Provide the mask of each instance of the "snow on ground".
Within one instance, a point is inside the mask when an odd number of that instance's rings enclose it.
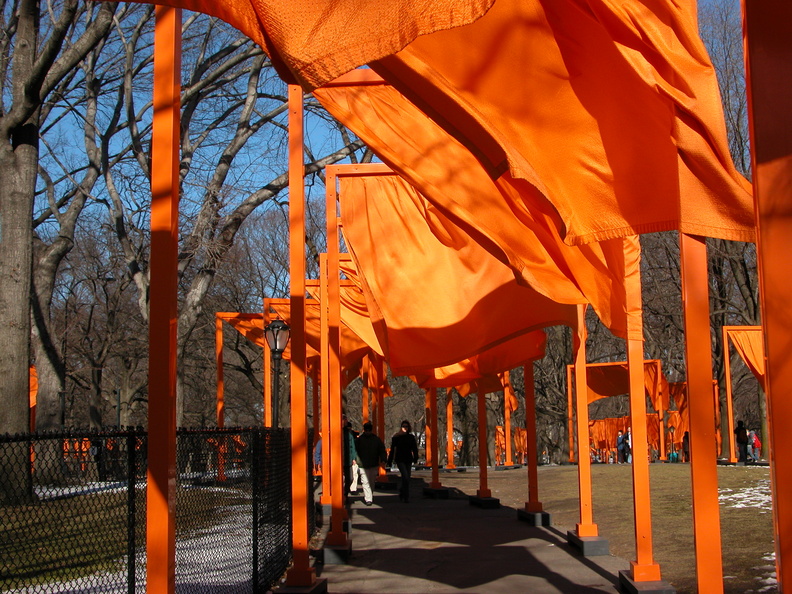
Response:
[[[216,518],[218,524],[190,537],[176,540],[176,592],[184,594],[246,594],[252,592],[252,565],[251,552],[252,520],[249,506],[239,505],[224,508],[222,514]],[[68,594],[125,594],[127,590],[126,559],[120,559],[123,569],[116,572],[100,572],[67,582],[29,586],[22,590],[25,594],[53,593]],[[145,592],[145,549],[139,549],[137,553],[136,592]]]
[[[721,505],[732,508],[758,508],[761,513],[771,513],[772,509],[772,501],[770,483],[770,479],[760,479],[756,484],[751,487],[737,489],[719,488],[719,501]]]

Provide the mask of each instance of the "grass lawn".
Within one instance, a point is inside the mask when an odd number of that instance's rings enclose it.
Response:
[[[773,524],[770,503],[769,468],[723,466],[718,468],[724,585],[726,592],[777,592],[774,581],[766,579],[774,576]],[[681,592],[696,592],[690,473],[689,464],[651,464],[650,468],[653,532],[655,561],[659,563],[663,579],[671,583]],[[631,465],[592,465],[594,522],[598,525],[600,535],[608,539],[612,554],[630,560],[635,560]],[[579,520],[577,466],[544,466],[539,468],[539,492],[545,510],[552,514],[553,524],[561,530],[572,529]],[[527,498],[527,473],[526,468],[488,473],[490,489],[505,507],[522,508]],[[467,493],[475,493],[478,483],[478,472],[442,474],[443,486],[455,487]]]

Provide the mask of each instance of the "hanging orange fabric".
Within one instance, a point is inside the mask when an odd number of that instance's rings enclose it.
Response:
[[[629,393],[629,376],[626,362],[608,362],[586,364],[587,372],[588,404],[603,398],[621,395]],[[661,362],[657,360],[644,360],[644,384],[646,393],[655,407],[661,402],[664,394],[667,401],[669,391],[668,383],[661,371]],[[657,379],[658,373],[660,377],[659,390]],[[667,410],[667,404],[662,410]],[[573,365],[567,365],[571,369]]]
[[[263,314],[259,313],[248,313],[218,312],[215,316],[227,323],[253,343],[263,348],[267,348],[267,343],[264,334],[264,329]]]
[[[454,387],[461,397],[466,397],[472,394],[475,395],[481,393],[485,394],[494,393],[503,389],[497,374],[491,374],[483,377],[477,380],[465,383]]]
[[[559,304],[528,288],[519,286],[510,271],[429,203],[411,186],[395,174],[340,178],[341,215],[346,241],[359,270],[373,325],[394,374],[406,374],[454,364],[528,331],[545,326],[574,323],[574,307]]]
[[[742,329],[728,328],[728,335],[741,357],[757,379],[761,382],[764,380],[765,368],[765,360],[763,336],[761,326],[755,327],[746,327]]]
[[[517,398],[512,385],[511,384],[508,371],[501,373],[500,376],[504,391],[504,402],[507,416],[519,408],[519,402]]]
[[[496,390],[503,389],[503,372],[544,356],[546,341],[546,335],[544,331],[538,330],[521,335],[455,364],[421,371],[411,374],[412,379],[422,388],[441,387],[455,387],[461,384],[479,380],[484,377],[497,376],[501,384]],[[516,405],[510,410],[516,410]]]
[[[356,0],[317,0],[296,2],[289,0],[161,0],[158,4],[195,11],[220,18],[245,34],[265,50],[281,78],[286,82],[300,84],[308,91],[348,71],[400,50],[418,36],[469,23],[482,16],[495,0],[401,0],[397,3]],[[132,0],[143,4],[147,0]]]
[[[616,335],[626,337],[625,299],[624,292],[625,274],[639,274],[639,252],[636,238],[575,247],[565,246],[560,233],[561,222],[555,209],[534,187],[523,180],[492,180],[471,151],[457,141],[392,87],[382,84],[349,84],[337,82],[314,93],[326,109],[364,140],[382,159],[425,196],[427,200],[496,258],[511,267],[518,281],[561,303],[591,303],[604,324]]]
[[[696,7],[694,0],[499,0],[484,17],[469,25],[419,38],[402,51],[370,66],[469,148],[494,178],[526,180],[554,204],[562,220],[567,244],[579,244],[653,231],[678,229],[687,233],[745,241],[754,241],[753,206],[748,183],[736,172],[730,157],[715,73],[697,32]],[[494,223],[483,207],[476,211],[485,225]],[[520,213],[524,205],[515,198],[508,206]]]

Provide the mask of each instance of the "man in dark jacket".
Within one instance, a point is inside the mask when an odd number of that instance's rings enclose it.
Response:
[[[387,457],[385,446],[383,442],[377,435],[373,433],[373,426],[371,422],[366,422],[363,426],[363,433],[358,437],[356,445],[357,453],[357,463],[360,469],[360,477],[363,489],[364,503],[367,507],[373,504],[373,489],[380,466],[380,464],[385,462]]]
[[[400,499],[405,502],[409,502],[409,488],[412,464],[416,463],[418,459],[417,443],[415,438],[411,431],[411,424],[406,420],[402,422],[400,432],[392,436],[390,452],[388,458],[388,465],[391,465],[395,461],[401,475],[401,482],[399,494]]]

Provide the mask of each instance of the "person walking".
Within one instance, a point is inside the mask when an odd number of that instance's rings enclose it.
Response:
[[[401,425],[400,431],[391,438],[391,446],[387,462],[389,466],[395,461],[399,470],[402,479],[399,492],[400,501],[409,502],[409,492],[412,464],[416,463],[418,459],[417,441],[411,431],[411,424],[405,419]]]
[[[742,420],[739,420],[735,429],[734,432],[738,449],[738,462],[746,463],[747,458],[748,433]]]
[[[360,480],[363,489],[364,503],[367,506],[371,506],[373,502],[373,490],[378,472],[381,464],[387,461],[387,455],[384,443],[377,435],[373,433],[373,426],[371,422],[366,422],[363,426],[363,433],[358,437],[356,445],[357,453],[357,463],[360,470]]]

